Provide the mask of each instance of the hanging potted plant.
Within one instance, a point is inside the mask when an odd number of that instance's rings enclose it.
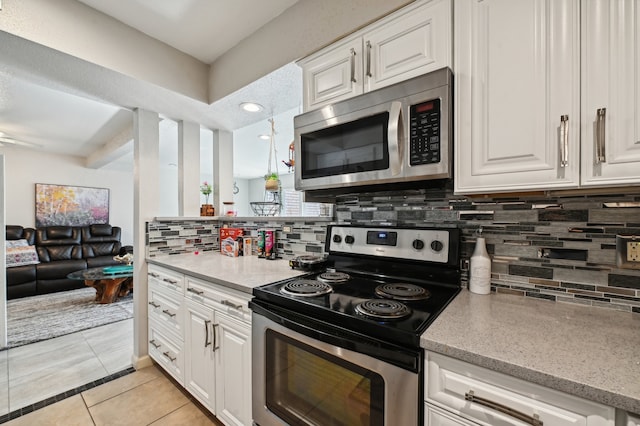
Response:
[[[212,192],[212,185],[205,180],[200,187],[200,191],[205,197],[205,204],[202,205],[200,211],[200,216],[214,216],[215,213],[213,205],[208,203],[209,196]]]
[[[265,190],[270,191],[278,191],[279,189],[279,177],[277,173],[272,173],[265,175]]]

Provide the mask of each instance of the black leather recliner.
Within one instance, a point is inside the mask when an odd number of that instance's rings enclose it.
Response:
[[[26,239],[30,245],[35,245],[40,263],[36,265],[28,265],[7,268],[7,298],[11,299],[74,289],[84,287],[83,281],[67,279],[67,275],[72,272],[89,268],[120,264],[112,258],[119,254],[122,248],[120,239],[121,235],[121,228],[105,224],[95,224],[82,227],[66,226],[55,226],[43,227],[35,229],[12,225],[6,227],[7,240]]]
[[[7,268],[6,273],[7,297],[9,299],[18,298],[36,294],[36,265],[25,265]],[[29,245],[35,245],[35,230],[32,228],[25,228],[21,226],[9,225],[6,228],[6,240],[13,240],[26,239]]]

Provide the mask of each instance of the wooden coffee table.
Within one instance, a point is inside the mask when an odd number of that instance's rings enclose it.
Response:
[[[115,302],[118,297],[122,297],[128,295],[133,288],[133,270],[119,271],[112,273],[106,273],[105,268],[109,269],[111,267],[97,267],[78,271],[71,273],[67,276],[70,279],[83,280],[86,286],[90,286],[96,289],[96,302],[103,304],[107,304]]]

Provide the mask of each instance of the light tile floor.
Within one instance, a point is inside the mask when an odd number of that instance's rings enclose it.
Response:
[[[0,372],[5,373],[0,375],[0,414],[4,414],[32,404],[36,404],[49,398],[126,369],[130,367],[133,343],[133,320],[127,320],[56,338],[0,352]],[[44,407],[5,423],[11,425],[221,425],[208,412],[191,400],[187,393],[161,372],[156,366],[137,371]]]

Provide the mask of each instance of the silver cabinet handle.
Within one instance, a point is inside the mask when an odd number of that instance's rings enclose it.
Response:
[[[226,300],[222,300],[221,303],[222,304],[236,309],[241,310],[243,306],[241,305],[243,304],[236,304],[230,301]]]
[[[172,357],[168,351],[167,352],[163,352],[163,355],[168,358],[171,362],[174,362],[176,359],[176,357]]]
[[[195,289],[193,288],[188,287],[187,290],[187,291],[198,295],[202,295],[204,292],[205,291]]]
[[[402,158],[403,154],[401,150],[402,142],[401,144],[402,132],[401,118],[402,106],[401,102],[395,101],[391,103],[389,111],[388,140],[390,155],[390,166],[393,177],[400,174],[402,166]]]
[[[153,301],[149,301],[151,302],[148,302],[148,304],[155,308],[158,308],[162,305],[157,304]]]
[[[543,422],[536,413],[531,416],[525,414],[501,404],[475,395],[473,390],[471,390],[465,394],[465,400],[493,409],[515,418],[523,422],[533,426],[543,426]]]
[[[367,57],[366,77],[372,77],[371,68],[371,49],[372,47],[370,41],[366,41]]]
[[[209,325],[211,322],[211,320],[205,320],[205,342],[204,346],[205,348],[210,345],[211,345],[211,342],[209,340]]]
[[[213,346],[212,350],[215,352],[219,347],[217,340],[217,336],[216,329],[219,325],[220,324],[214,324],[212,328],[213,334]]]
[[[167,309],[163,310],[162,312],[165,314],[170,317],[175,317],[176,315],[176,314],[171,312]]]
[[[165,278],[162,280],[166,282],[174,285],[177,284],[177,281],[173,279],[167,278]]]
[[[148,275],[154,278],[158,278],[159,276],[160,275],[154,272],[149,272]]]
[[[355,63],[356,53],[355,49],[351,48],[350,51],[350,78],[351,82],[355,83],[357,82],[355,76]]]
[[[157,349],[161,347],[161,345],[156,343],[155,340],[156,339],[153,339],[148,342]]]
[[[569,146],[568,148],[569,120],[569,115],[562,115],[561,118],[561,167],[566,167],[568,164],[568,152]]]
[[[596,134],[596,164],[606,162],[605,141],[606,108],[598,108],[597,111]]]

